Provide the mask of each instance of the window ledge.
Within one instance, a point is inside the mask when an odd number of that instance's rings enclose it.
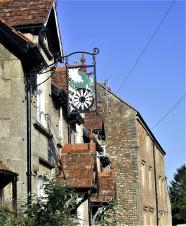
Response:
[[[33,124],[35,128],[45,136],[50,139],[53,138],[53,134],[52,136],[51,132],[48,131],[42,124],[37,121]]]
[[[48,161],[41,157],[39,157],[39,163],[45,166],[50,169],[52,169],[56,167]]]

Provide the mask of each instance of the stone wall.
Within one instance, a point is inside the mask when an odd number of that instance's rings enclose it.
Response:
[[[0,46],[0,158],[6,165],[10,170],[19,173],[18,182],[18,197],[20,198],[26,194],[26,136],[26,109],[25,94],[24,79],[24,75],[21,63],[16,57],[1,45]],[[11,198],[10,190],[7,186],[7,199]]]
[[[99,85],[97,86],[98,92],[98,103],[100,111],[100,115],[103,117],[105,129],[106,136],[106,140],[104,143],[106,146],[106,150],[115,161],[116,163],[116,191],[119,204],[117,213],[117,217],[120,222],[118,225],[141,225],[141,222],[140,189],[138,181],[139,180],[138,161],[138,152],[136,132],[136,111],[131,107],[116,96],[108,90],[103,87]]]
[[[116,191],[119,204],[119,208],[117,212],[117,217],[122,220],[121,225],[157,225],[157,219],[160,225],[170,225],[171,220],[170,201],[168,195],[165,173],[164,156],[166,154],[140,115],[136,110],[114,94],[108,88],[97,84],[98,96],[98,108],[100,112],[100,116],[103,117],[106,137],[106,141],[104,143],[107,151],[116,162]]]
[[[140,176],[139,180],[141,189],[142,197],[141,195],[142,214],[143,225],[156,225],[157,221],[156,206],[156,193],[154,169],[153,142],[147,131],[145,129],[140,121],[137,121],[137,135],[139,150],[139,166]]]
[[[25,95],[26,97],[24,78],[24,74],[21,62],[11,53],[7,50],[4,46],[0,45],[0,159],[10,170],[19,174],[17,186],[18,198],[19,199],[25,198],[27,191],[27,178],[26,174],[27,168],[27,121],[26,102]],[[48,144],[49,138],[47,135],[52,134],[52,138],[57,150],[57,143],[61,142],[66,143],[68,138],[67,135],[67,124],[64,118],[62,123],[64,132],[63,141],[60,140],[59,135],[59,109],[55,108],[52,100],[51,89],[51,80],[44,83],[45,103],[45,112],[46,122],[44,128],[46,133],[42,133],[33,125],[38,123],[37,110],[37,92],[34,92],[32,98],[32,174],[33,172],[32,181],[32,192],[36,194],[38,193],[38,175],[55,173],[55,171],[50,169],[52,168],[43,163],[39,159],[41,158],[47,162],[49,160],[48,151]],[[11,184],[5,188],[6,199],[11,199]],[[50,74],[48,73],[44,75],[47,78]]]
[[[137,135],[139,150],[139,162],[140,178],[139,182],[141,187],[142,193],[141,201],[143,210],[142,214],[143,218],[143,225],[156,225],[158,220],[159,225],[171,225],[169,219],[171,218],[170,209],[170,201],[168,196],[168,192],[166,180],[165,173],[164,157],[165,153],[154,138],[145,127],[142,122],[138,118],[137,123]]]

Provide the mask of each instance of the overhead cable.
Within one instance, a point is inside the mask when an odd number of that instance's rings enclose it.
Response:
[[[150,45],[152,41],[158,32],[160,28],[164,22],[166,18],[170,12],[174,5],[176,1],[177,0],[173,0],[171,4],[166,12],[158,25],[154,31],[150,38],[147,42],[146,44],[137,58],[135,62],[128,72],[126,76],[118,89],[117,91],[118,93],[123,86],[124,86],[128,79],[131,75],[137,65]]]
[[[185,93],[180,99],[179,97],[179,99],[165,114],[160,118],[161,119],[157,121],[151,129],[153,129],[159,125],[173,110],[183,101],[186,95]]]

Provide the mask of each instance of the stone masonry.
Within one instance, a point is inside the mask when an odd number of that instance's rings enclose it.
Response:
[[[18,197],[26,194],[26,136],[25,132],[26,130],[26,108],[25,97],[24,76],[21,63],[14,55],[7,50],[4,46],[0,45],[0,87],[0,150],[0,158],[6,165],[9,169],[13,171],[18,173],[21,180],[18,180],[18,186],[19,188],[18,193]],[[11,190],[11,183],[7,188],[8,191]],[[9,192],[5,193],[7,196]]]
[[[131,107],[125,103],[120,99],[114,95],[110,93],[104,88],[99,85],[97,86],[98,92],[98,103],[100,110],[100,114],[103,118],[105,127],[106,139],[105,143],[107,151],[116,163],[116,180],[117,196],[119,203],[119,207],[117,213],[117,217],[121,225],[141,225],[141,218],[140,216],[141,210],[140,201],[139,203],[140,195],[140,190],[138,181],[139,177],[138,166],[138,151],[136,135],[136,124],[135,119],[136,111]]]
[[[106,137],[105,141],[101,141],[105,144],[107,153],[109,154],[116,163],[116,191],[118,202],[118,209],[116,213],[118,221],[118,226],[129,225],[133,226],[140,225],[171,225],[171,216],[170,201],[167,188],[164,166],[164,155],[166,154],[141,116],[139,112],[127,103],[117,96],[107,87],[97,84],[98,101],[99,117],[103,119]]]

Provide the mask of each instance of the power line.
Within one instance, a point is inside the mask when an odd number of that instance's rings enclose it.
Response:
[[[120,90],[124,85],[132,73],[142,57],[143,57],[144,54],[150,45],[152,41],[158,32],[161,26],[164,22],[166,18],[170,12],[173,7],[173,6],[176,1],[177,0],[173,0],[171,4],[163,17],[153,33],[142,50],[140,54],[137,58],[133,66],[131,67],[122,83],[117,91],[118,93]]]
[[[151,129],[153,129],[159,125],[173,110],[183,101],[186,95],[185,93],[180,99],[179,97],[179,100],[171,107],[169,111],[168,111],[160,118],[161,119],[157,121]]]

